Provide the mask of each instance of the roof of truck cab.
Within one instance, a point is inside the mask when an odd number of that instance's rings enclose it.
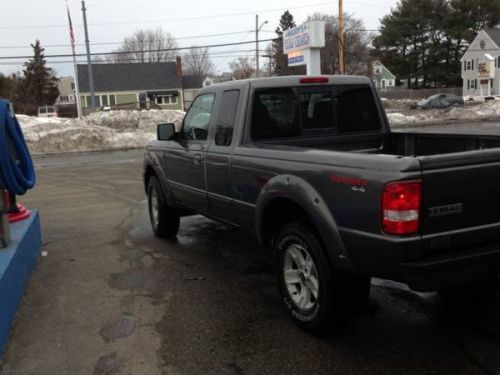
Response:
[[[240,86],[243,84],[248,84],[253,87],[264,88],[278,87],[295,86],[311,86],[351,84],[371,84],[371,80],[367,77],[363,76],[350,76],[328,75],[316,76],[289,76],[271,77],[255,78],[243,80],[236,80],[218,83],[211,86],[211,88],[231,87]],[[321,77],[328,78],[328,83],[312,83],[308,84],[300,83],[300,80],[306,78]]]

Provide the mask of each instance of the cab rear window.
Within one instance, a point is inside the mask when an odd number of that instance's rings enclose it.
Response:
[[[339,86],[316,87],[277,88],[256,90],[253,101],[251,136],[255,140],[298,137],[312,135],[316,133],[345,133],[371,131],[377,131],[381,129],[381,123],[377,107],[372,90],[368,85],[337,85]]]

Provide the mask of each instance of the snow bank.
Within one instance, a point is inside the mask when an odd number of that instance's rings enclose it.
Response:
[[[423,124],[431,124],[455,121],[457,120],[464,121],[477,121],[500,120],[500,101],[492,101],[475,105],[467,105],[459,107],[453,107],[449,109],[439,110],[416,110],[411,112],[411,114],[407,112],[405,113],[396,112],[387,114],[390,124],[396,126],[409,126]]]
[[[17,115],[30,150],[33,154],[48,153],[73,152],[110,150],[132,148],[141,148],[156,137],[156,124],[164,122],[171,122],[176,124],[178,130],[185,112],[166,110],[132,111],[119,110],[95,113],[81,120],[73,119],[32,117],[24,115]]]
[[[174,122],[178,130],[185,112],[166,110],[132,111],[118,110],[120,111],[99,112],[86,117],[82,120],[72,119],[31,117],[23,115],[17,115],[31,152],[35,154],[111,150],[131,148],[141,148],[156,137],[156,124],[164,122]],[[500,120],[500,101],[493,101],[477,105],[469,105],[443,110],[404,110],[387,114],[390,122],[394,127],[442,123],[456,121],[475,121]]]

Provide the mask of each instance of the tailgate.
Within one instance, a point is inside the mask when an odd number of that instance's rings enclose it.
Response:
[[[451,231],[456,231],[447,235],[448,246],[461,247],[477,243],[496,241],[500,240],[500,231],[495,225],[500,223],[500,149],[495,149],[424,157],[419,158],[422,170],[423,185],[422,224],[421,231],[424,236]]]

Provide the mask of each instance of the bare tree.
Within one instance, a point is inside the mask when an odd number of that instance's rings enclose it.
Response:
[[[170,33],[159,28],[154,30],[149,29],[145,30],[141,29],[137,31],[129,37],[125,38],[121,46],[115,52],[120,52],[117,54],[112,54],[106,58],[113,62],[136,63],[166,62],[175,60],[176,51],[172,50],[178,46],[174,38]]]
[[[231,71],[234,78],[239,80],[240,79],[246,79],[251,77],[255,72],[254,64],[252,60],[248,57],[240,57],[233,61],[229,63],[229,67]]]
[[[344,14],[344,23],[345,33],[344,38],[346,70],[346,74],[365,74],[367,69],[367,65],[370,59],[370,51],[369,47],[374,37],[372,33],[366,32],[362,20],[355,18],[348,14]],[[337,74],[339,65],[338,60],[339,39],[338,36],[338,20],[336,16],[317,13],[309,17],[309,19],[321,20],[325,21],[325,47],[321,49],[321,70],[323,74]]]
[[[215,67],[211,60],[209,56],[209,49],[201,47],[194,46],[184,55],[183,62],[183,68],[187,75],[197,75],[201,76],[214,75]]]

